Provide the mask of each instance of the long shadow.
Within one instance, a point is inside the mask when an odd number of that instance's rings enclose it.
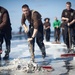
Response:
[[[65,65],[62,67],[64,67],[68,70],[64,73],[60,74],[61,75],[69,75],[70,70],[73,70],[74,69],[72,65],[70,65],[70,61],[72,60],[67,60],[66,62],[65,60]]]

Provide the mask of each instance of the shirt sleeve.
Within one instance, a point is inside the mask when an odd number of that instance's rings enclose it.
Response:
[[[74,20],[75,18],[75,10],[74,12]]]
[[[34,12],[33,15],[33,21],[34,29],[38,29],[38,27],[41,21],[41,17],[38,13]]]
[[[53,26],[55,29],[55,23],[53,21]]]
[[[21,24],[23,24],[21,25],[25,24],[26,19],[25,18],[24,14],[22,14]]]
[[[65,17],[65,11],[63,10],[61,17]]]
[[[0,25],[0,29],[1,29],[6,25],[8,18],[7,13],[5,13],[3,14],[2,23]]]

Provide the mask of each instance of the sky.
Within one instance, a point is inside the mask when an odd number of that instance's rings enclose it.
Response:
[[[72,8],[75,9],[75,0],[0,0],[0,6],[1,6],[7,9],[9,13],[11,22],[12,26],[11,24],[12,28],[12,31],[16,31],[15,32],[19,31],[19,27],[21,26],[22,10],[22,5],[27,4],[28,4],[31,10],[35,10],[39,12],[42,16],[42,20],[44,23],[44,18],[48,17],[49,19],[50,17],[51,27],[52,32],[53,30],[53,25],[52,24],[54,20],[54,17],[57,17],[61,22],[61,15],[64,8],[65,10],[66,6],[66,2],[69,1],[72,3]],[[27,21],[26,23],[28,25],[29,25]]]

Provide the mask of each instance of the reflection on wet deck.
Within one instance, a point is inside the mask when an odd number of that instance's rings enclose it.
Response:
[[[49,61],[49,64],[55,69],[53,71],[49,72],[46,71],[42,72],[42,71],[30,73],[26,73],[25,71],[17,70],[14,68],[14,70],[12,69],[5,69],[5,67],[8,67],[11,60],[13,60],[13,59],[6,61],[2,60],[1,62],[0,60],[0,75],[74,75],[75,73],[75,57],[74,56],[68,57],[61,57],[61,54],[66,53],[67,53],[67,50],[65,45],[63,44],[59,45],[61,44],[57,45],[53,44],[53,45],[50,43],[45,43],[45,45],[47,53],[47,61]],[[41,55],[37,54],[36,52],[38,51],[39,52],[41,51],[37,50],[35,53],[36,53],[35,57],[36,60],[39,65],[40,63],[42,58]],[[23,58],[25,59],[29,59],[31,57],[29,56],[27,57]],[[4,69],[1,69],[2,66]]]

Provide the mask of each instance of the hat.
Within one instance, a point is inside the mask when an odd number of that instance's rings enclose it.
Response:
[[[50,18],[46,18],[43,20],[46,21],[48,19],[49,22],[50,20]]]

